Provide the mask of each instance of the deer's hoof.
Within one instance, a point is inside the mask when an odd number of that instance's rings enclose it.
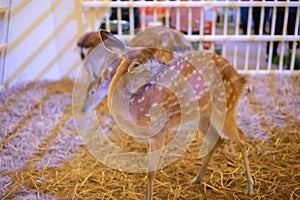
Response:
[[[187,185],[191,185],[189,186],[201,183],[201,180],[199,178],[195,177],[187,183],[189,184]]]
[[[251,196],[253,193],[253,188],[254,182],[252,178],[248,181],[246,192],[247,195]]]

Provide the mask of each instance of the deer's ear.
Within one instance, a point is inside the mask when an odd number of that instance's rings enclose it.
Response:
[[[131,73],[140,73],[145,70],[145,65],[141,62],[137,60],[133,62],[132,62],[128,68],[128,72]]]
[[[102,41],[104,47],[109,51],[116,53],[121,53],[125,48],[125,44],[116,37],[111,33],[107,31],[101,29],[100,31],[99,29],[99,34]]]

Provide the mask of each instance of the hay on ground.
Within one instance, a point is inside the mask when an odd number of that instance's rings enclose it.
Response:
[[[76,131],[72,110],[72,94],[73,82],[69,80],[63,80],[56,82],[41,82],[17,85],[0,91],[0,197],[6,199],[140,199],[144,196],[146,180],[146,174],[142,173],[138,174],[121,172],[107,167],[97,160],[90,154],[82,143]],[[247,136],[249,160],[254,180],[254,195],[249,197],[244,194],[246,186],[246,178],[241,154],[233,142],[228,141],[219,148],[210,163],[202,184],[191,186],[187,185],[188,181],[194,177],[201,163],[198,154],[202,138],[198,136],[182,157],[175,162],[157,172],[154,189],[154,199],[300,199],[300,76],[282,75],[258,75],[246,77],[253,87],[253,92],[241,98],[238,108],[238,120],[241,128]],[[141,148],[138,143],[118,133],[118,129],[109,115],[105,104],[97,108],[100,118],[109,123],[101,126],[102,130],[114,132],[116,136],[111,138],[117,145],[128,150],[135,150]]]

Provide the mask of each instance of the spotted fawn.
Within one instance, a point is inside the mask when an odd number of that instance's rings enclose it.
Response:
[[[174,96],[171,91],[157,84],[157,80],[166,80],[164,84],[180,84],[176,76],[170,77],[167,72],[169,70],[177,71],[177,76],[181,76],[190,85],[199,108],[199,131],[205,135],[210,128],[210,133],[218,136],[216,142],[208,152],[203,155],[203,162],[195,178],[188,183],[193,184],[200,183],[204,175],[209,162],[216,148],[226,139],[233,140],[238,146],[242,154],[246,171],[247,181],[247,194],[252,194],[253,190],[253,180],[251,175],[247,153],[245,147],[244,134],[237,124],[236,109],[239,99],[244,89],[246,82],[245,78],[237,73],[233,67],[227,60],[220,56],[210,52],[200,52],[192,51],[180,56],[176,56],[170,61],[166,63],[153,53],[152,49],[146,48],[127,48],[124,43],[119,40],[111,33],[100,30],[100,36],[104,42],[104,46],[110,51],[122,55],[113,67],[116,69],[109,85],[108,98],[108,107],[113,111],[114,101],[113,96],[119,81],[126,73],[138,74],[147,73],[147,79],[142,81],[141,87],[133,89],[124,85],[123,91],[130,97],[129,102],[129,111],[130,117],[134,123],[140,126],[147,126],[152,122],[149,113],[153,107],[158,105],[164,108],[168,120],[157,125],[164,125],[158,134],[146,136],[148,143],[148,153],[155,152],[163,148],[165,140],[165,131],[179,124],[182,113],[180,102],[180,98],[185,98],[185,93],[180,97]],[[155,176],[155,170],[160,158],[160,154],[149,158],[149,171],[147,175],[147,190],[145,199],[149,200],[153,199],[153,183]],[[214,109],[217,114],[223,109],[213,105],[213,101],[219,102],[224,102],[224,119],[220,130],[219,119],[211,114]],[[208,63],[203,67],[194,67],[193,61]],[[211,74],[207,74],[213,67],[217,72],[221,79],[217,79],[217,75]],[[224,88],[219,91],[216,88]]]

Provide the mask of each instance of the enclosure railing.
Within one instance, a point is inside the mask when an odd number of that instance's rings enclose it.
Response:
[[[247,71],[263,72],[277,71],[281,72],[285,71],[292,72],[296,69],[300,68],[300,57],[297,48],[297,44],[300,40],[299,28],[300,12],[300,2],[298,1],[244,1],[230,1],[226,0],[222,1],[182,1],[178,0],[172,1],[167,0],[163,1],[147,1],[143,0],[137,1],[107,1],[92,0],[88,1],[82,1],[83,10],[110,8],[117,8],[117,33],[120,38],[124,40],[129,40],[135,35],[134,28],[136,23],[134,19],[134,8],[139,8],[140,22],[140,27],[143,31],[147,26],[146,22],[147,16],[146,9],[153,7],[153,12],[152,17],[154,22],[159,21],[159,17],[158,8],[165,8],[163,15],[164,17],[163,22],[166,27],[170,27],[171,12],[175,9],[176,23],[175,29],[181,30],[180,15],[180,8],[187,8],[188,10],[186,22],[188,27],[185,35],[188,39],[194,42],[200,42],[200,44],[210,42],[210,50],[219,52],[225,57],[232,62],[235,68],[242,71],[249,72]],[[122,28],[122,12],[121,8],[129,8],[129,32],[124,34]],[[283,24],[283,29],[281,34],[275,33],[276,19],[279,12],[278,9],[284,9]],[[259,13],[260,17],[259,22],[259,32],[254,34],[252,30],[252,21],[255,8],[260,8]],[[245,34],[241,33],[241,8],[248,8],[247,19],[247,29]],[[199,8],[199,28],[196,34],[192,29],[193,17],[193,8]],[[293,34],[288,34],[287,25],[291,10],[293,10],[295,17],[295,29]],[[99,23],[103,20],[107,30],[111,30],[110,23],[110,12],[106,12],[103,18],[98,19]],[[271,53],[267,54],[266,51],[273,52],[274,42],[279,42],[279,56],[275,57]],[[209,34],[205,33],[207,19],[211,21]],[[265,24],[270,28],[269,33],[264,32]],[[271,7],[272,13],[268,16],[265,11]],[[292,46],[288,51],[287,43],[291,42]],[[209,8],[209,17],[205,16]],[[99,27],[91,27],[96,31]],[[269,24],[265,22],[269,19]]]
[[[7,44],[8,30],[9,10],[10,12],[11,1],[4,1],[0,3],[0,25],[1,29],[0,30],[0,88],[2,83],[3,85],[4,79],[4,64],[5,64],[4,60],[6,53]]]

